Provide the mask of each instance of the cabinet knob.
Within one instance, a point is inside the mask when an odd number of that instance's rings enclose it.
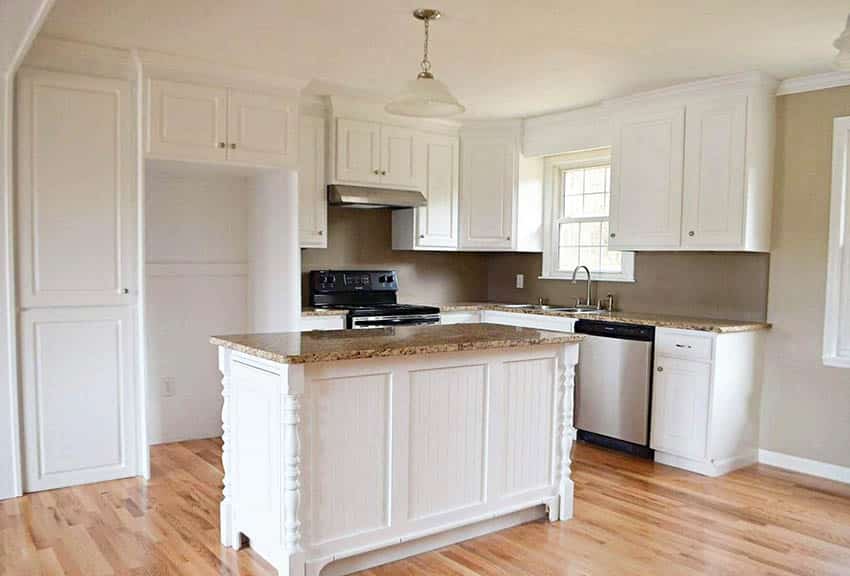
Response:
[[[227,147],[226,146],[225,142],[219,142],[218,147],[223,149],[223,148]]]
[[[373,173],[376,175],[379,175],[380,174],[380,170],[375,169],[374,171],[373,169]]]
[[[511,240],[511,236],[507,236],[506,239],[506,240],[510,241]]]
[[[236,143],[231,143],[230,146],[231,149],[236,149],[237,146]]]
[[[420,239],[424,239],[425,237],[425,235],[424,234],[420,234],[419,237]]]
[[[122,294],[129,294],[129,289],[127,288],[123,288],[122,290]]]
[[[384,176],[388,173],[384,170],[382,170],[381,173],[381,175],[385,175]]]
[[[689,237],[693,237],[695,236],[695,232],[693,231],[689,231],[688,233]]]
[[[663,372],[664,370],[662,366],[658,366],[657,369],[658,372]]]
[[[323,235],[323,230],[318,230],[318,235],[321,236]]]
[[[611,234],[610,232],[610,238],[615,238],[616,236],[616,234],[612,232]]]

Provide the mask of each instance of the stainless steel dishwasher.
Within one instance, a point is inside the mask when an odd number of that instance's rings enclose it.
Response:
[[[655,328],[651,327],[592,320],[579,320],[575,326],[575,332],[585,334],[587,338],[581,343],[579,363],[577,370],[575,405],[575,425],[579,432],[579,439],[646,457],[653,456],[649,446],[649,431],[653,351]]]

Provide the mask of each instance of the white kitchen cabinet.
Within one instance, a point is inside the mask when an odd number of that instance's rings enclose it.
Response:
[[[687,249],[734,249],[744,244],[743,231],[745,211],[745,173],[747,96],[735,94],[702,100],[689,104],[687,110],[684,171],[683,222],[682,246]]]
[[[683,107],[672,107],[668,109],[624,113],[615,120],[615,138],[612,154],[612,183],[609,246],[613,249],[660,249],[679,247],[680,241],[682,194],[683,148],[685,111]]]
[[[427,205],[419,208],[393,211],[393,248],[401,250],[427,250],[456,249],[458,245],[459,193],[459,142],[458,137],[435,134],[422,134],[420,138],[424,165],[424,180],[422,191],[427,201]]]
[[[361,184],[380,184],[380,163],[381,141],[380,135],[381,127],[379,123],[343,118],[337,118],[336,122],[335,155],[336,161],[335,180],[342,183]]]
[[[302,116],[299,132],[299,175],[298,179],[299,199],[299,239],[301,248],[327,248],[327,194],[325,182],[325,145],[326,123],[324,118],[316,116]]]
[[[650,446],[655,450],[655,461],[711,476],[718,476],[757,461],[761,350],[763,332],[757,331],[718,334],[658,327],[656,331]]]
[[[159,159],[227,163],[258,166],[289,166],[295,162],[297,155],[297,103],[280,96],[205,85],[151,78],[148,83],[146,156]]]
[[[701,81],[604,103],[613,118],[612,181],[610,247],[621,250],[769,251],[773,185],[773,158],[776,81],[757,73]]]
[[[147,153],[153,156],[172,159],[224,162],[227,158],[227,92],[225,88],[151,79],[149,85]]]
[[[498,310],[486,310],[482,312],[482,322],[488,323],[531,328],[543,330],[567,332],[574,332],[574,327],[577,319],[568,317],[539,314],[520,312],[506,312]]]
[[[302,315],[300,318],[299,331],[328,330],[340,330],[346,328],[346,317],[343,313],[339,315]]]
[[[518,181],[519,140],[517,135],[510,130],[504,131],[477,130],[462,132],[461,153],[461,198],[460,249],[509,251],[512,247],[516,196]]]
[[[380,179],[381,184],[388,187],[409,188],[420,188],[421,182],[420,172],[422,168],[417,157],[420,134],[413,130],[396,126],[382,125],[380,131],[381,168]]]
[[[450,311],[448,312],[441,312],[440,317],[440,323],[444,325],[481,323],[482,313],[479,311]]]
[[[228,160],[242,164],[249,164],[273,166],[290,164],[297,157],[297,106],[295,102],[282,97],[230,89],[228,100]]]
[[[18,73],[17,156],[18,259],[19,299],[21,308],[64,306],[124,305],[133,302],[135,258],[135,167],[131,135],[135,123],[128,81],[100,78],[25,68]]]

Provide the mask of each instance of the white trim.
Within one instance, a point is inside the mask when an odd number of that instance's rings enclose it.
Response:
[[[829,235],[824,323],[823,332],[823,360],[826,365],[835,366],[850,366],[850,343],[844,342],[842,336],[846,336],[850,330],[850,306],[846,303],[850,295],[850,249],[846,244],[850,236],[848,232],[848,189],[850,185],[848,181],[848,170],[850,170],[850,151],[847,146],[850,141],[850,115],[833,119],[833,145]]]
[[[841,71],[833,71],[828,72],[784,79],[779,85],[776,96],[808,92],[850,85],[850,73]]]
[[[759,463],[796,472],[844,483],[850,484],[850,467],[841,466],[815,460],[798,457],[783,453],[760,449],[758,455]]]
[[[723,90],[761,85],[775,90],[779,83],[774,77],[759,71],[752,71],[741,73],[713,77],[674,85],[628,95],[621,97],[604,100],[602,104],[606,107],[616,107],[638,103],[642,103],[647,99],[686,97],[695,93],[701,93],[711,90]]]
[[[624,266],[624,272],[620,274],[603,273],[599,272],[591,274],[593,282],[613,282],[632,283],[636,282],[634,275],[634,267],[632,258],[632,263],[628,266]],[[564,275],[538,275],[537,280],[553,280],[570,282],[573,279],[571,273]],[[586,279],[582,277],[577,278],[577,282],[584,282]]]
[[[758,456],[755,450],[749,451],[738,456],[720,460],[709,460],[695,459],[655,450],[654,455],[654,461],[658,463],[679,468],[710,477],[716,477],[724,475],[732,471],[755,464],[758,460]]]

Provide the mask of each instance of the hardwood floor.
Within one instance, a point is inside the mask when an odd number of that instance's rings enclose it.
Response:
[[[364,576],[429,574],[452,575],[563,575],[608,574],[817,575],[850,574],[850,487],[764,466],[755,466],[718,479],[710,479],[580,444],[575,451],[573,476],[576,486],[575,519],[564,523],[535,522],[365,572]],[[269,575],[275,571],[248,549],[237,553],[219,546],[218,509],[221,488],[220,443],[215,439],[156,446],[152,451],[152,480],[147,483],[132,479],[33,494],[0,503],[0,575]]]

